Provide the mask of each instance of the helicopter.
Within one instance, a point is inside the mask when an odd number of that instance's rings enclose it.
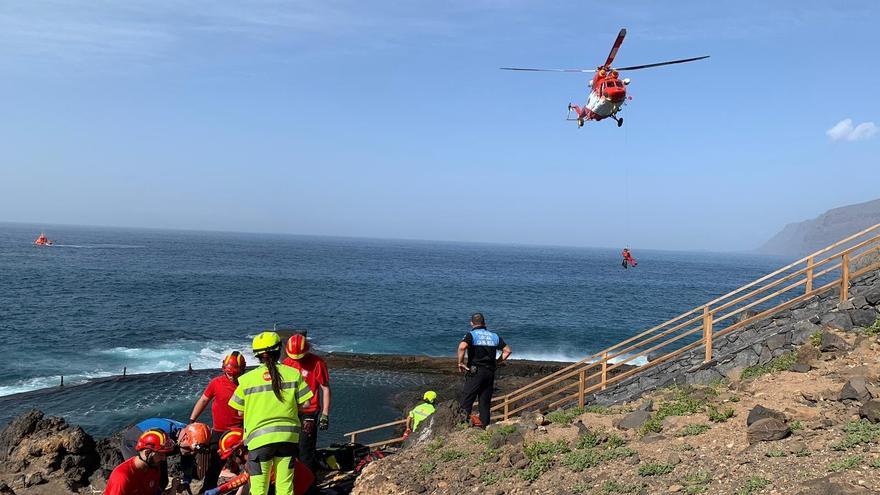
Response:
[[[609,117],[616,121],[618,127],[623,126],[623,117],[617,116],[627,100],[626,87],[631,82],[629,78],[619,79],[619,72],[690,62],[709,58],[709,55],[649,64],[615,68],[611,65],[626,35],[626,29],[622,27],[604,64],[594,69],[550,69],[505,67],[501,70],[550,72],[596,73],[588,84],[591,89],[587,102],[582,106],[569,103],[566,120],[578,122],[578,128],[583,127],[585,121],[600,121]]]

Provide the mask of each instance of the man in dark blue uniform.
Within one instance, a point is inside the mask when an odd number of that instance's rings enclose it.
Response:
[[[458,347],[458,369],[466,374],[461,407],[470,418],[475,398],[479,397],[479,408],[480,426],[484,428],[490,423],[490,408],[494,384],[494,378],[496,366],[508,358],[512,351],[502,338],[495,333],[487,330],[484,316],[480,313],[476,313],[471,318],[471,331],[464,336]],[[467,355],[467,364],[464,363],[465,351]],[[501,350],[501,357],[497,355]]]

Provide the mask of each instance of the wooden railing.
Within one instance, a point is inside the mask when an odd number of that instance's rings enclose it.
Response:
[[[720,338],[828,291],[839,289],[840,301],[848,299],[850,280],[880,266],[880,262],[872,262],[854,271],[850,268],[871,253],[880,251],[880,223],[805,257],[726,294],[609,347],[514,391],[492,399],[493,420],[505,420],[528,410],[551,410],[563,405],[576,403],[582,408],[588,396],[700,347],[705,347],[704,362],[712,362],[714,342]],[[345,434],[355,442],[359,434],[402,425],[405,419]],[[381,445],[399,442],[400,438],[375,443]]]

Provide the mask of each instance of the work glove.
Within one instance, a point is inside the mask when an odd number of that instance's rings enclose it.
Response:
[[[302,424],[302,429],[303,433],[307,434],[311,434],[314,433],[315,429],[315,423],[314,419],[305,419]]]
[[[321,415],[319,419],[319,429],[322,430],[327,430],[329,427],[329,416],[326,414],[321,414]]]
[[[412,432],[412,430],[408,429],[407,428],[404,432],[402,437],[404,440],[408,439]]]
[[[206,490],[204,493],[204,495],[220,495],[220,489],[218,488],[214,488],[212,489]]]

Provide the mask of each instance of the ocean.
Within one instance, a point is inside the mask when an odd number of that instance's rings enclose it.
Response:
[[[0,224],[0,328],[6,359],[0,359],[0,409],[3,396],[56,386],[62,374],[68,386],[126,372],[131,374],[218,368],[223,355],[233,349],[246,350],[253,335],[274,325],[307,329],[312,346],[323,351],[451,356],[468,326],[470,313],[484,312],[489,328],[500,333],[514,351],[514,358],[567,361],[581,358],[735,288],[784,264],[788,259],[747,254],[678,252],[632,249],[639,267],[623,270],[618,249],[531,246],[86,227]],[[67,388],[81,396],[50,399],[56,392],[27,395],[26,405],[46,408],[85,424],[87,430],[103,434],[147,415],[179,413],[192,405],[203,383],[182,387],[173,380],[161,390],[163,400],[138,399],[129,385],[123,394],[112,382]],[[405,386],[418,386],[422,377],[348,370],[338,375],[338,385],[355,390],[358,400],[368,398],[371,386],[384,398]],[[338,409],[357,417],[356,397],[333,393]],[[43,227],[55,246],[37,248],[31,244]],[[397,413],[387,410],[362,421],[392,417]],[[95,402],[91,418],[86,413],[90,397]],[[362,426],[346,419],[340,423]],[[156,408],[155,403],[176,405]]]

